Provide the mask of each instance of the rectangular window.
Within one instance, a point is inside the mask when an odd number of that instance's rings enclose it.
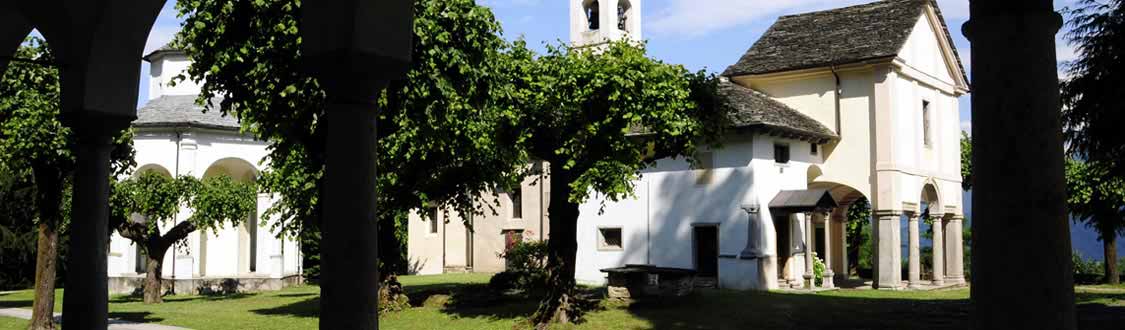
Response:
[[[926,101],[922,101],[922,115],[923,133],[924,147],[931,147],[932,145],[931,127],[930,118],[930,102]]]
[[[619,226],[615,228],[599,228],[598,250],[614,251],[623,250],[622,230]]]
[[[786,164],[790,161],[789,147],[788,145],[780,144],[774,144],[774,154],[775,162],[781,164]]]
[[[810,154],[813,155],[817,155],[818,153],[819,145],[815,143],[810,143]]]
[[[438,208],[432,208],[427,211],[426,218],[430,225],[430,233],[438,233]]]
[[[511,214],[513,219],[521,219],[523,216],[523,204],[522,202],[523,188],[522,186],[515,189],[517,190],[509,194],[512,205],[512,210]]]
[[[503,235],[505,239],[505,251],[512,249],[515,245],[523,241],[523,230],[504,230]]]

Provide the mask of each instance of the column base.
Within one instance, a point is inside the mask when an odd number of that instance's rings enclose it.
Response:
[[[966,283],[965,278],[962,276],[947,276],[945,280],[947,283],[958,284],[962,284]]]
[[[815,279],[813,275],[811,274],[806,274],[804,275],[803,275],[805,287],[807,289],[811,289],[815,288]]]
[[[835,274],[831,271],[827,271],[824,276],[822,284],[823,284],[822,287],[827,288],[834,288],[834,278]]]
[[[939,278],[940,279],[936,279],[932,280],[932,284],[936,286],[940,286],[945,284],[945,282],[944,280]]]
[[[917,289],[921,288],[921,281],[909,281],[907,287],[910,289]]]

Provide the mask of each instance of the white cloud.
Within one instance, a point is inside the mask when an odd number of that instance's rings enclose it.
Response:
[[[972,130],[972,126],[971,121],[967,120],[963,120],[960,124],[960,129],[965,132],[971,134]]]
[[[759,21],[766,23],[771,22],[781,15],[834,8],[871,1],[855,0],[708,0],[670,0],[668,4],[654,10],[655,14],[648,18],[648,25],[652,32],[658,35],[680,36],[689,38],[702,36],[723,29]]]

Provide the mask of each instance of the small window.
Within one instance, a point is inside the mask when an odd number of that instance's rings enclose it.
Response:
[[[922,113],[923,135],[923,141],[925,147],[931,147],[932,145],[931,127],[930,118],[930,102],[926,101],[922,101]]]
[[[426,219],[429,223],[430,227],[430,233],[438,233],[438,208],[432,208],[427,211]]]
[[[586,13],[588,21],[588,26],[589,30],[597,30],[600,28],[599,15],[599,4],[597,0],[593,0],[586,5]]]
[[[782,144],[774,144],[774,154],[775,162],[781,164],[787,164],[790,159],[789,146]]]
[[[514,219],[519,219],[523,218],[523,207],[522,198],[523,190],[522,186],[517,188],[515,192],[509,193],[510,199],[512,204],[512,208],[511,217]]]
[[[623,249],[622,234],[622,229],[618,227],[619,228],[599,228],[598,250],[605,250],[614,251]]]
[[[810,154],[813,155],[817,155],[819,151],[819,145],[815,143],[810,143]]]
[[[505,251],[512,249],[515,245],[523,241],[523,230],[505,230],[502,232],[505,239]]]

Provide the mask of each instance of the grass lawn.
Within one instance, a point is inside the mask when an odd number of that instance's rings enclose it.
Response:
[[[927,292],[852,290],[807,294],[748,292],[704,290],[694,296],[658,302],[640,302],[629,304],[607,300],[596,303],[586,315],[584,322],[576,325],[555,327],[559,329],[712,329],[833,328],[842,329],[865,328],[966,329],[969,313],[968,288]],[[200,329],[315,329],[317,325],[319,287],[303,286],[275,292],[214,297],[202,296],[171,296],[161,305],[145,305],[133,297],[113,297],[110,306],[111,316],[141,322],[151,322]],[[485,287],[489,274],[451,274],[432,276],[406,276],[399,278],[415,306],[407,310],[381,317],[381,329],[520,329],[523,321],[537,306],[537,298],[524,296],[501,296],[488,293]],[[1119,329],[1125,320],[1125,286],[1092,286],[1076,288],[1079,303],[1080,329]],[[28,290],[0,296],[0,307],[31,307],[31,295]],[[0,318],[0,330],[22,329],[27,321]],[[591,295],[600,296],[598,289],[587,289]]]
[[[0,317],[0,329],[8,330],[9,329],[14,329],[12,330],[18,329],[22,330],[26,328],[27,324],[27,320],[19,319],[18,318]]]

